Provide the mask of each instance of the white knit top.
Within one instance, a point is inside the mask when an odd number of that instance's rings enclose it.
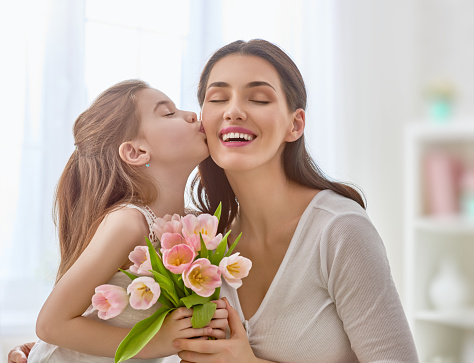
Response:
[[[397,362],[416,363],[418,359],[413,339],[397,292],[393,282],[384,246],[381,239],[366,213],[356,202],[325,189],[317,194],[303,213],[283,260],[258,310],[248,321],[244,319],[238,296],[238,291],[224,283],[221,292],[237,310],[246,329],[252,349],[257,357],[276,362],[354,363],[359,362],[393,363]]]

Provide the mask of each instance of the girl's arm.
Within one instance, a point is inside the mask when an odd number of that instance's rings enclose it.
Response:
[[[91,298],[96,287],[109,281],[118,270],[128,260],[128,256],[135,246],[145,244],[145,238],[148,234],[148,227],[141,213],[133,209],[119,209],[107,215],[88,246],[74,264],[59,281],[46,301],[41,310],[37,321],[36,332],[39,338],[49,343],[73,350],[92,355],[113,357],[118,346],[131,329],[112,326],[104,323],[81,316],[91,304]],[[168,316],[160,331],[136,357],[141,358],[151,358],[167,356],[178,351],[172,347],[172,339],[179,337],[185,338],[212,334],[212,329],[208,328],[198,329],[191,329],[189,316],[193,313],[190,309],[180,308]]]

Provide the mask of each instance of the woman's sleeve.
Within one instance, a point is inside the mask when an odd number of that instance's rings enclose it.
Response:
[[[335,304],[338,315],[350,340],[352,348],[361,363],[376,362],[396,362],[417,363],[418,359],[412,335],[395,286],[393,282],[388,261],[383,243],[374,226],[366,216],[356,213],[346,213],[334,217],[323,233],[321,243],[321,256],[324,261],[326,279],[329,293]]]

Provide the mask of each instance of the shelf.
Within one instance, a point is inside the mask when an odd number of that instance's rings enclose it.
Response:
[[[432,124],[425,122],[419,122],[411,124],[407,129],[408,134],[413,138],[422,141],[439,141],[443,142],[467,140],[471,141],[474,136],[474,119],[469,121],[459,121],[441,125]]]
[[[445,311],[428,310],[420,311],[415,314],[415,319],[421,321],[432,322],[459,328],[466,329],[474,329],[474,308],[469,309],[460,310],[452,311]]]
[[[415,220],[414,226],[419,230],[431,232],[443,233],[458,234],[474,234],[474,221],[472,218],[468,218],[459,216],[455,216],[453,217],[422,217]]]

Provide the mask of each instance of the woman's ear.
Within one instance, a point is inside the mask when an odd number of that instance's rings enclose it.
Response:
[[[150,160],[150,156],[148,151],[141,149],[138,145],[131,141],[128,141],[121,144],[119,148],[119,154],[122,160],[126,163],[130,165],[137,166],[141,166],[147,164]]]
[[[293,142],[299,139],[303,134],[305,127],[305,111],[302,109],[297,109],[293,114],[292,118],[293,117],[291,125],[291,129],[289,133],[285,139],[285,141],[289,142]]]

